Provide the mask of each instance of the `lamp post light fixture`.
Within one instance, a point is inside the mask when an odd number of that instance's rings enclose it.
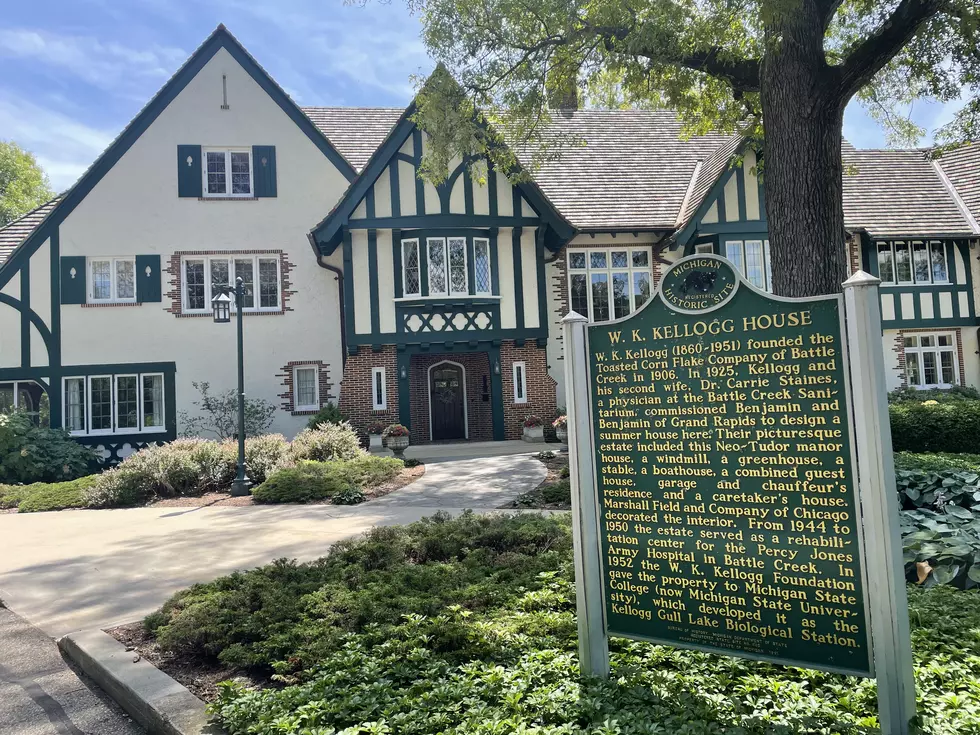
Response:
[[[244,496],[250,494],[250,481],[246,474],[245,457],[244,382],[243,321],[243,309],[245,290],[242,278],[238,277],[234,288],[221,286],[219,291],[212,299],[213,318],[215,323],[230,323],[230,307],[232,293],[235,298],[237,322],[238,392],[238,451],[237,472],[231,488],[231,496]]]

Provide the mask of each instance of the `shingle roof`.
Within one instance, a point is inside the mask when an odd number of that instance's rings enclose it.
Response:
[[[0,229],[0,267],[6,262],[15,250],[40,224],[60,200],[60,197],[56,197],[14,220]]]
[[[849,229],[864,229],[873,234],[882,236],[917,235],[929,236],[970,234],[974,230],[961,211],[933,162],[920,150],[863,150],[845,146],[843,153],[845,169],[843,193],[845,226]]]
[[[963,146],[948,152],[937,159],[937,163],[943,170],[962,201],[972,215],[975,220],[980,221],[980,142]]]
[[[678,225],[686,224],[701,204],[711,188],[728,166],[732,158],[738,150],[742,140],[737,136],[732,136],[722,145],[718,146],[715,150],[702,164],[686,205],[678,218]]]
[[[560,159],[544,163],[534,177],[543,192],[570,223],[580,229],[615,228],[619,229],[674,228],[698,161],[707,159],[731,137],[718,134],[682,140],[680,123],[671,111],[625,110],[580,110],[556,115],[552,124],[556,132],[583,139],[586,145],[570,145],[562,150]]]
[[[403,113],[405,108],[357,108],[305,107],[302,110],[322,133],[328,137],[335,147],[359,173]]]

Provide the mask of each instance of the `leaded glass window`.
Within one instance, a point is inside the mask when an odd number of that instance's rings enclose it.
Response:
[[[226,159],[225,152],[221,151],[209,151],[206,155],[206,162],[207,168],[206,173],[207,185],[205,190],[207,194],[214,195],[219,195],[227,193]]]
[[[404,296],[419,296],[421,292],[419,243],[417,239],[402,241],[403,292]]]
[[[280,285],[278,268],[279,258],[258,258],[259,278],[259,307],[265,309],[278,308],[280,303],[279,298]]]
[[[241,152],[230,152],[232,195],[246,195],[251,194],[250,154]]]
[[[108,258],[92,259],[88,261],[89,276],[89,288],[88,301],[92,303],[105,302],[120,302],[135,301],[135,258]]]
[[[112,297],[111,261],[98,260],[92,262],[91,266],[92,286],[92,297],[94,301],[109,301]]]
[[[90,428],[91,432],[112,431],[112,377],[105,377],[93,377],[89,379],[90,405]]]
[[[447,283],[445,243],[445,238],[429,238],[427,242],[428,278],[429,295],[447,295]]]
[[[238,278],[242,279],[244,289],[243,308],[247,311],[270,311],[281,309],[281,281],[279,267],[280,257],[276,255],[260,256],[248,256],[239,255],[226,257],[189,258],[184,260],[184,311],[210,312],[212,299],[225,288],[234,289]],[[233,299],[232,310],[238,306]]]
[[[139,430],[139,385],[138,376],[134,375],[116,376],[116,430]]]
[[[490,244],[488,239],[478,238],[474,238],[474,266],[475,292],[478,294],[491,294],[492,288],[492,282],[490,256]]]
[[[204,260],[186,260],[185,264],[184,282],[185,296],[185,310],[204,310],[209,307],[206,295]]]
[[[152,428],[160,428],[164,427],[163,375],[143,375],[142,397],[143,405],[143,427],[147,429]]]
[[[468,295],[468,283],[466,255],[467,243],[466,238],[448,238],[449,264],[449,277],[450,293],[454,295]]]
[[[204,196],[209,197],[247,197],[252,195],[252,172],[251,151],[245,150],[205,150],[205,177]]]
[[[772,292],[771,256],[770,255],[769,240],[726,240],[725,245],[725,256],[740,273],[754,286],[762,290]]]
[[[237,283],[237,279],[242,278],[244,290],[243,301],[243,308],[247,309],[254,308],[255,300],[254,265],[253,259],[249,258],[236,258],[234,261],[234,275]]]
[[[904,284],[926,285],[934,283],[948,283],[950,279],[946,243],[940,240],[920,241],[878,241],[876,245],[878,260],[879,277],[885,285]]]

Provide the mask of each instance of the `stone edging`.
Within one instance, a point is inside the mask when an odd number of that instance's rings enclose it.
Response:
[[[59,649],[91,678],[151,735],[223,735],[223,729],[209,723],[204,703],[184,687],[103,631],[96,629],[70,633],[57,641]]]

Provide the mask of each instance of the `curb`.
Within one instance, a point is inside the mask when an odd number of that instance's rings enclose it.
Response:
[[[68,634],[57,641],[58,648],[89,676],[138,723],[152,735],[223,735],[223,729],[210,724],[204,703],[187,689],[103,631],[96,629]]]

